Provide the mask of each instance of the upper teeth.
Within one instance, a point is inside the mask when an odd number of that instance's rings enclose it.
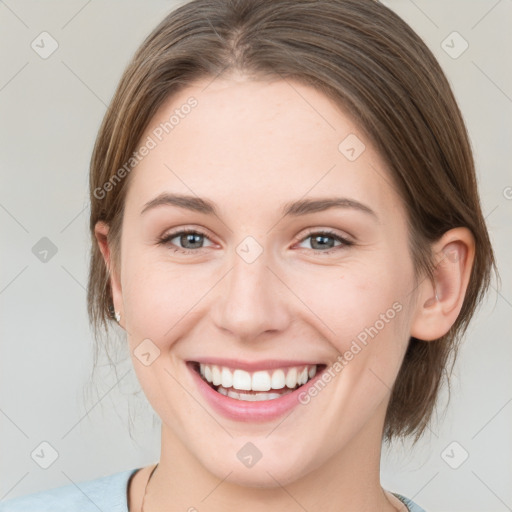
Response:
[[[266,391],[271,389],[294,388],[298,385],[303,385],[316,374],[316,365],[282,368],[269,371],[263,370],[250,373],[240,369],[231,369],[227,367],[200,363],[200,374],[209,382],[216,386],[220,385],[225,388],[232,387],[239,390]]]

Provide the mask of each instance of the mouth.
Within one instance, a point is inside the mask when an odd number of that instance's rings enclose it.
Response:
[[[257,402],[272,401],[293,393],[303,387],[326,368],[326,364],[300,364],[295,366],[277,367],[269,369],[262,369],[255,371],[248,371],[244,369],[193,361],[187,363],[200,378],[205,383],[218,394],[241,402]]]

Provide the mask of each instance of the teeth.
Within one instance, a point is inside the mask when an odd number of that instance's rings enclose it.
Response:
[[[219,367],[214,365],[213,367],[212,365],[212,381],[214,385],[220,385],[222,381],[221,378],[221,373]]]
[[[279,369],[273,372],[272,376],[271,385],[272,389],[281,389],[285,387],[286,383],[285,374],[283,370]]]
[[[258,400],[270,400],[279,397],[293,389],[304,384],[311,378],[315,376],[317,368],[316,365],[312,365],[297,367],[281,368],[269,371],[262,370],[251,373],[244,370],[238,369],[233,370],[229,368],[200,363],[199,367],[200,373],[206,381],[216,386],[220,386],[217,390],[222,394],[243,400],[253,401]],[[241,391],[251,391],[262,392],[257,395],[246,393],[238,393]],[[284,390],[284,392],[276,393],[263,393],[273,390]],[[243,394],[244,398],[240,398]]]
[[[221,383],[223,388],[228,388],[232,387],[233,383],[233,375],[229,369],[223,367],[221,373],[222,383]]]
[[[297,369],[295,368],[290,368],[286,376],[286,386],[289,388],[294,388],[297,384]]]
[[[235,370],[233,374],[233,388],[240,390],[251,390],[251,375],[247,372],[243,370]]]
[[[282,397],[284,395],[292,392],[292,390],[288,390],[283,393],[260,393],[254,394],[234,391],[233,389],[227,389],[221,386],[216,390],[222,395],[239,400],[246,401],[260,401],[271,400]]]
[[[302,370],[302,371],[298,377],[298,384],[301,385],[305,384],[307,382],[308,378],[308,371],[306,367]]]
[[[252,390],[257,391],[267,391],[271,389],[271,378],[270,374],[266,371],[256,371],[252,376]]]

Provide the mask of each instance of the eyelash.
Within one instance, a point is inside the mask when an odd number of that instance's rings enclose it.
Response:
[[[311,250],[323,254],[331,254],[341,249],[354,245],[354,242],[351,241],[330,230],[324,230],[318,231],[310,230],[305,236],[300,239],[297,243],[303,242],[314,235],[321,236],[325,236],[336,239],[337,241],[341,242],[341,245],[324,251],[312,249]],[[199,230],[187,229],[176,231],[165,235],[157,240],[159,245],[168,245],[172,239],[180,235],[196,234],[209,238],[206,234]],[[185,249],[177,247],[174,247],[172,251],[184,254],[191,254],[196,253],[205,248],[191,249]]]

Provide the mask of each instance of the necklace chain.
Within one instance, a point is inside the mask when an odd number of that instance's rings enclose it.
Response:
[[[144,503],[146,496],[148,485],[155,471],[158,466],[158,462],[151,472],[145,487],[144,494],[141,506],[141,512],[144,512]]]

